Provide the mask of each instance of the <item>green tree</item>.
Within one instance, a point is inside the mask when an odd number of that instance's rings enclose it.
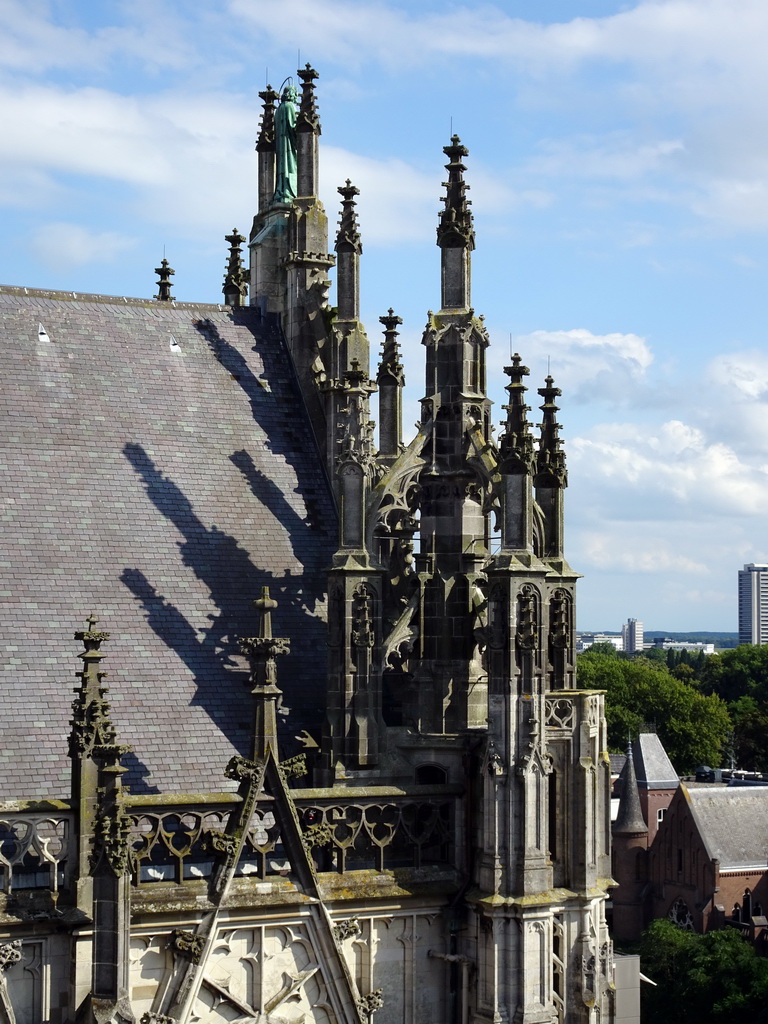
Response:
[[[736,648],[713,655],[706,659],[706,664],[702,672],[702,692],[717,694],[729,704],[743,696],[753,697],[760,703],[768,702],[768,645],[760,646],[742,645]]]
[[[742,645],[707,658],[701,674],[701,688],[704,693],[716,694],[726,701],[733,723],[733,752],[738,767],[754,770],[768,771],[768,645],[760,646]]]
[[[701,763],[717,766],[721,763],[722,750],[730,736],[732,725],[725,703],[715,694],[704,695],[682,680],[676,678],[666,669],[666,662],[652,662],[643,658],[621,660],[588,650],[578,657],[578,678],[580,687],[606,690],[606,713],[609,747],[613,750],[625,750],[629,733],[636,735],[646,723],[654,725],[671,760],[680,774],[689,774]]]
[[[642,970],[657,986],[642,985],[642,1007],[644,1024],[731,1024],[739,1020],[768,1024],[768,962],[757,955],[752,946],[743,939],[738,931],[730,928],[701,935],[681,930],[667,920],[656,920],[645,932],[639,946]]]

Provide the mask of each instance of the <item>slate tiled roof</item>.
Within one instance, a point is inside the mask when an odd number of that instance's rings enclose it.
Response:
[[[638,784],[641,788],[650,789],[676,789],[679,785],[679,778],[658,736],[654,733],[641,733],[633,742],[633,755]]]
[[[3,350],[0,395],[2,493],[0,497],[0,675],[3,739],[0,749],[0,799],[69,796],[67,736],[80,647],[72,636],[92,610],[113,637],[104,647],[113,714],[120,741],[133,744],[128,781],[134,791],[214,791],[228,788],[221,771],[233,752],[249,754],[251,699],[234,636],[254,634],[256,622],[251,602],[267,584],[280,606],[273,616],[273,633],[292,639],[292,653],[279,660],[279,679],[288,709],[287,736],[319,721],[325,686],[324,576],[335,547],[336,525],[327,485],[280,334],[254,310],[82,297],[0,288],[0,328]],[[38,337],[41,323],[49,340]]]
[[[685,790],[694,820],[710,857],[719,859],[721,870],[761,867],[765,869],[768,864],[768,787],[710,787]]]

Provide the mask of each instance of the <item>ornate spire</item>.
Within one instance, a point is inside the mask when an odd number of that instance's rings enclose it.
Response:
[[[317,108],[314,82],[320,75],[307,63],[304,69],[297,70],[297,74],[302,82],[302,90],[300,106],[297,122],[297,132],[311,132],[318,135],[322,132]]]
[[[257,152],[275,152],[275,103],[279,98],[279,94],[273,89],[271,85],[267,85],[266,89],[258,94],[263,102],[263,110],[256,147]]]
[[[98,620],[92,613],[87,621],[87,629],[74,633],[75,639],[82,641],[85,649],[79,656],[83,662],[83,670],[76,675],[81,679],[81,685],[74,690],[76,697],[72,705],[73,713],[69,743],[70,756],[74,758],[91,757],[96,749],[113,745],[116,741],[116,733],[110,717],[110,706],[105,697],[108,688],[101,684],[107,673],[100,669],[100,662],[106,656],[100,649],[101,643],[110,639],[110,633],[94,629]]]
[[[338,191],[342,198],[342,208],[336,240],[335,249],[338,254],[337,285],[337,320],[342,321],[359,321],[359,301],[360,258],[362,247],[357,220],[355,198],[360,191],[347,179],[345,185],[339,187]],[[369,357],[366,351],[366,364]]]
[[[347,179],[345,185],[338,187],[337,191],[342,197],[342,207],[335,247],[336,253],[347,252],[361,255],[363,250],[357,220],[355,197],[360,194],[360,190]]]
[[[230,250],[227,267],[227,271],[224,279],[223,290],[226,306],[244,306],[248,288],[247,277],[241,258],[241,246],[245,240],[244,236],[240,235],[235,227],[232,232],[224,238],[230,245]]]
[[[251,667],[250,682],[256,702],[254,737],[254,758],[263,758],[270,747],[277,757],[277,730],[276,707],[278,698],[282,695],[277,685],[277,674],[276,657],[290,652],[290,639],[272,637],[271,612],[277,608],[277,602],[269,597],[269,588],[262,587],[262,597],[252,602],[261,616],[257,636],[239,638],[240,650],[248,657]]]
[[[158,287],[158,294],[154,297],[159,301],[173,301],[173,297],[171,294],[171,286],[170,277],[174,275],[175,271],[170,267],[167,259],[163,258],[161,262],[161,266],[153,271],[159,276]]]
[[[369,477],[373,475],[375,462],[375,448],[373,440],[374,423],[370,419],[368,404],[370,394],[375,390],[375,386],[357,358],[353,358],[350,367],[343,375],[344,394],[347,399],[347,406],[342,411],[343,435],[338,441],[340,452],[337,459],[338,465],[350,461],[359,464]]]
[[[523,365],[520,355],[516,353],[513,357],[511,366],[504,367],[504,372],[510,377],[510,382],[505,388],[509,396],[509,403],[503,407],[507,412],[505,431],[499,445],[503,471],[517,470],[531,472],[534,466],[534,458],[533,439],[527,417],[530,408],[525,403],[525,394],[527,390],[522,379],[530,374],[529,368]]]
[[[379,318],[380,323],[384,326],[384,338],[377,379],[377,383],[381,384],[394,380],[398,386],[404,386],[405,380],[400,355],[397,326],[402,324],[402,318],[395,315],[391,306],[387,315]]]
[[[437,244],[442,248],[463,248],[475,249],[473,220],[470,208],[471,202],[465,197],[469,186],[464,182],[463,173],[466,169],[461,158],[468,156],[469,151],[461,142],[460,138],[454,134],[451,139],[451,144],[445,147],[443,151],[449,159],[446,169],[448,170],[448,182],[442,182],[447,191],[443,201],[446,208],[441,212],[437,235]]]
[[[121,763],[122,756],[132,750],[131,746],[113,743],[96,749],[100,770],[99,804],[95,826],[93,851],[91,859],[92,866],[95,870],[102,858],[116,877],[120,877],[130,870],[130,850],[129,837],[131,821],[126,811],[122,777],[127,770]]]
[[[617,834],[629,834],[644,833],[648,831],[647,825],[643,817],[638,788],[632,746],[630,742],[627,751],[627,759],[624,769],[621,795],[617,817],[612,827],[612,833]]]
[[[538,394],[544,399],[544,403],[540,408],[544,414],[540,429],[541,435],[537,460],[537,486],[552,487],[567,487],[567,474],[565,466],[565,455],[561,448],[562,440],[559,436],[560,425],[557,421],[556,415],[559,408],[554,400],[562,394],[560,389],[554,386],[553,378],[547,375],[544,388],[538,389]]]

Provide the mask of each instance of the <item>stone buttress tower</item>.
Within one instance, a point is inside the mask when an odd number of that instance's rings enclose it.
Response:
[[[425,388],[416,438],[402,443],[402,367],[395,312],[382,316],[383,348],[375,383],[369,375],[369,341],[359,316],[361,242],[351,181],[338,189],[343,201],[336,241],[338,307],[327,307],[327,224],[316,194],[318,120],[314,102],[314,71],[305,68],[296,131],[296,198],[278,191],[274,91],[267,89],[259,144],[260,206],[251,238],[251,302],[279,315],[338,506],[339,545],[328,575],[328,706],[314,782],[324,786],[406,785],[440,781],[466,786],[461,814],[451,827],[465,882],[446,956],[464,965],[456,993],[474,1024],[604,1023],[613,1019],[613,960],[604,911],[610,872],[609,769],[601,694],[575,689],[575,575],[564,556],[563,499],[567,478],[555,402],[561,393],[549,375],[541,389],[540,437],[533,439],[524,381],[529,372],[517,354],[506,369],[509,398],[501,442],[494,444],[486,385],[487,330],[471,306],[471,256],[476,238],[464,174],[468,151],[455,134],[445,148],[448,172],[437,232],[441,273],[441,309],[429,313],[422,340],[426,353]],[[375,444],[368,400],[379,390],[379,447]]]

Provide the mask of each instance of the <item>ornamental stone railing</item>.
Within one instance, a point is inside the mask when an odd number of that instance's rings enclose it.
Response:
[[[375,798],[338,797],[330,790],[295,791],[295,802],[304,845],[310,852],[318,870],[340,872],[359,869],[385,870],[400,867],[419,867],[449,863],[456,787],[444,786],[445,793],[430,795],[405,795],[402,791],[378,792]],[[227,831],[229,819],[239,802],[237,797],[230,797],[229,806],[190,805],[173,810],[157,806],[140,806],[135,798],[129,809],[131,820],[130,840],[135,882],[141,886],[154,883],[182,883],[211,877],[218,857],[225,854],[232,841]],[[262,879],[290,874],[291,868],[272,800],[264,795],[254,809],[235,877]]]
[[[0,892],[8,894],[21,889],[45,889],[55,892],[67,885],[67,867],[73,865],[74,858],[71,846],[73,831],[73,815],[65,813],[43,813],[23,812],[5,813],[0,810]]]
[[[413,786],[414,793],[383,786],[359,795],[352,790],[342,796],[335,790],[295,790],[294,801],[305,848],[309,850],[318,871],[341,873],[361,869],[382,871],[405,867],[450,866],[454,853],[455,805],[461,786]],[[134,883],[142,887],[156,883],[181,884],[209,878],[232,841],[227,831],[230,818],[241,802],[237,794],[216,794],[206,797],[127,797],[129,855]],[[70,891],[76,866],[76,816],[71,810],[53,813],[23,810],[10,813],[0,808],[0,896],[23,890]],[[264,795],[254,809],[235,877],[259,879],[286,877],[292,871],[272,799]]]

